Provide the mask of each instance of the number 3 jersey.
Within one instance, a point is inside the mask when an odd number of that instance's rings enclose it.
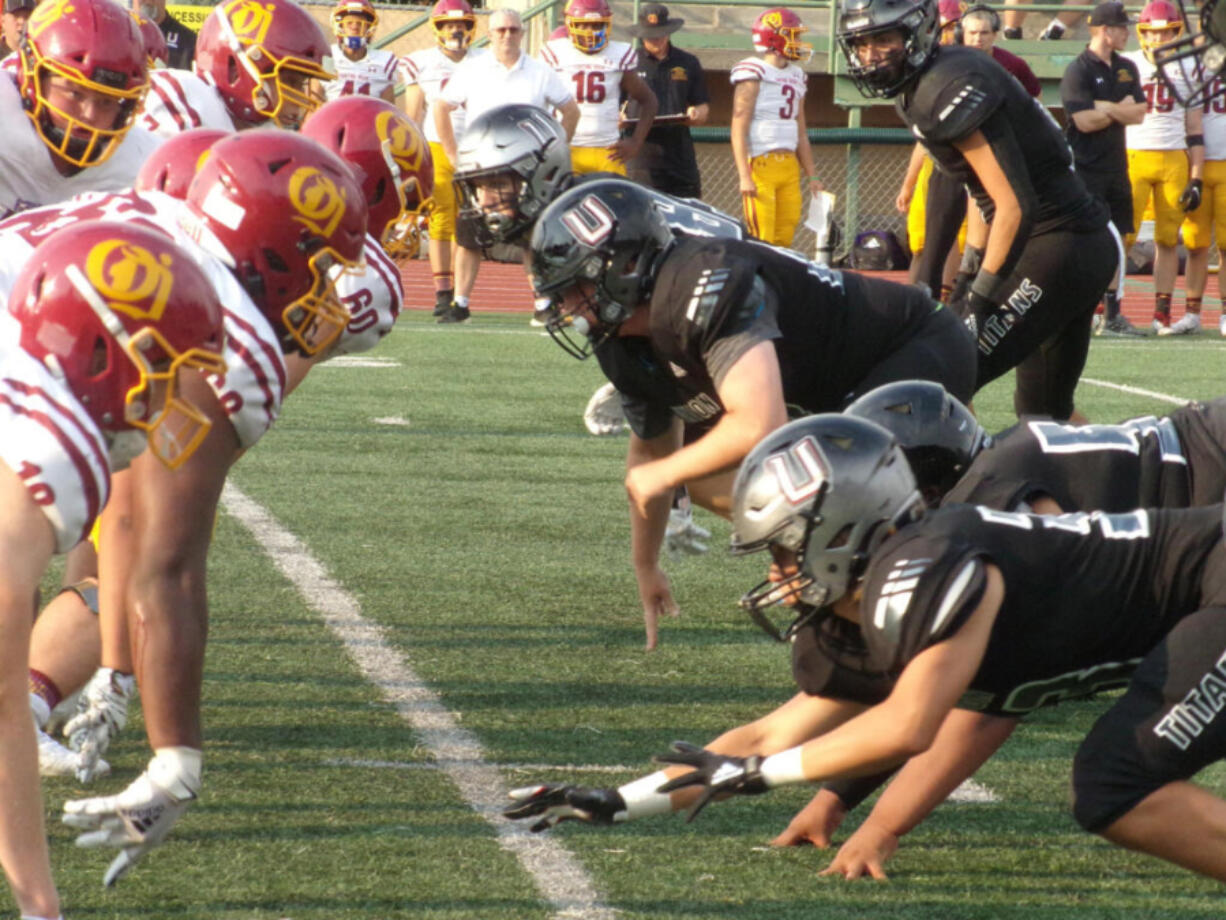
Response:
[[[751,57],[736,63],[729,74],[732,85],[749,81],[758,81],[759,87],[749,131],[749,157],[757,157],[775,150],[795,151],[799,141],[799,130],[797,115],[802,105],[807,86],[807,76],[801,68],[791,62],[782,68],[777,68],[758,58]]]
[[[1174,95],[1158,73],[1156,66],[1142,50],[1122,54],[1136,65],[1147,104],[1145,117],[1140,124],[1126,125],[1126,147],[1130,150],[1186,150],[1186,107],[1178,104]],[[1167,66],[1165,74],[1181,87],[1181,95],[1187,99],[1188,87],[1182,70],[1175,66]]]
[[[1116,425],[1073,426],[1049,421],[1030,421],[1014,426],[994,438],[993,443],[976,457],[967,471],[945,498],[945,503],[971,502],[1001,509],[1017,510],[1042,496],[1050,497],[1065,510],[1097,510],[1120,512],[1140,507],[1190,507],[1221,502],[1226,485],[1226,397],[1209,402],[1188,404],[1161,418],[1143,417]]]
[[[923,650],[954,635],[977,608],[986,584],[986,565],[994,565],[1003,573],[1004,595],[981,663],[961,707],[1018,716],[1044,705],[1122,685],[1137,663],[1181,618],[1203,607],[1226,604],[1226,549],[1222,544],[1223,506],[1175,510],[1138,510],[1116,515],[1099,512],[1044,516],[994,511],[983,506],[955,505],[931,513],[892,536],[875,552],[864,578],[859,618],[870,669],[896,675]]]
[[[618,126],[622,73],[638,70],[638,54],[629,43],[611,40],[599,51],[589,54],[578,50],[567,36],[547,41],[540,51],[541,60],[560,74],[574,92],[581,116],[570,144],[576,147],[609,147],[619,139]]]

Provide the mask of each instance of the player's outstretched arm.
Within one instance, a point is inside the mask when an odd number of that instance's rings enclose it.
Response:
[[[647,650],[655,649],[658,639],[658,624],[662,616],[679,616],[680,610],[672,595],[668,577],[660,567],[660,552],[665,536],[671,502],[671,495],[659,495],[640,509],[631,502],[630,514],[631,534],[631,554],[644,617]],[[681,424],[676,420],[665,433],[655,438],[645,439],[631,432],[626,461],[628,476],[639,466],[657,461],[675,451],[681,440]]]

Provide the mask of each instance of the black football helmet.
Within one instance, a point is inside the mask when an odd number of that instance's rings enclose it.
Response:
[[[883,427],[861,418],[840,414],[807,415],[779,429],[760,442],[744,460],[734,481],[732,499],[732,553],[741,554],[779,548],[795,554],[798,572],[783,581],[764,581],[742,597],[741,606],[770,636],[784,641],[850,591],[864,572],[872,552],[898,527],[920,515],[924,505],[913,474],[897,439]],[[769,608],[785,603],[792,621],[782,628],[769,617]]]
[[[849,76],[864,96],[888,98],[899,94],[928,64],[938,47],[938,0],[840,0],[837,37],[845,57]],[[903,39],[901,49],[884,60],[863,64],[857,53],[857,46],[868,37],[881,36],[892,31],[898,31]]]
[[[658,267],[674,242],[673,233],[651,194],[638,185],[622,179],[606,179],[583,184],[562,194],[544,211],[533,230],[530,247],[534,283],[538,297],[548,297],[552,303],[545,313],[546,329],[565,351],[583,360],[641,305],[649,299]],[[576,305],[574,295],[581,284],[588,288],[584,300]],[[570,294],[570,305],[561,302]]]
[[[992,440],[969,409],[937,383],[923,380],[896,381],[879,387],[860,397],[847,406],[843,413],[875,422],[890,431],[898,439],[927,503],[936,504],[958,481],[981,450]]]
[[[1219,0],[1207,0],[1198,7],[1194,0],[1174,0],[1180,12],[1184,29],[1175,40],[1150,48],[1152,59],[1162,80],[1180,104],[1190,107],[1202,106],[1209,100],[1226,92],[1226,82],[1218,79],[1226,63],[1226,5]],[[1186,84],[1170,77],[1176,70],[1181,71]],[[1199,17],[1199,29],[1192,27]]]

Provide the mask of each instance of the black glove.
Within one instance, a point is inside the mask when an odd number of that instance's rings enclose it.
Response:
[[[1200,179],[1190,179],[1179,197],[1178,202],[1183,211],[1186,213],[1196,210],[1201,204],[1203,195],[1203,181]]]
[[[980,269],[984,252],[982,248],[968,246],[965,250],[946,305],[958,315],[964,317],[968,310],[967,301],[970,287]]]
[[[626,803],[617,789],[597,789],[559,784],[545,784],[512,790],[508,796],[517,803],[503,811],[503,816],[513,820],[541,818],[529,829],[533,832],[541,832],[564,820],[576,820],[608,826],[626,817]]]
[[[760,771],[762,758],[756,755],[745,758],[716,754],[684,741],[674,741],[671,752],[654,758],[655,762],[694,767],[693,771],[670,780],[659,788],[658,792],[665,793],[692,786],[704,786],[704,792],[688,812],[687,823],[693,821],[708,803],[718,796],[762,794],[768,789]]]

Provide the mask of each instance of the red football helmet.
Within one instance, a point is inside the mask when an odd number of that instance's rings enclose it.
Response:
[[[348,165],[318,143],[292,132],[269,128],[242,132],[215,143],[188,189],[184,229],[201,245],[226,263],[280,336],[284,349],[314,355],[328,348],[350,320],[347,309],[337,301],[334,270],[362,266],[367,223],[367,209],[362,191]]]
[[[247,125],[259,125],[270,119],[280,126],[297,129],[304,117],[320,105],[321,97],[311,88],[311,80],[328,81],[335,79],[328,40],[312,16],[291,0],[233,0],[216,6],[202,26],[196,42],[195,72],[215,86],[234,119]]]
[[[432,10],[430,20],[438,45],[447,50],[457,51],[466,49],[475,35],[476,18],[472,8],[466,0],[438,0]],[[451,28],[452,24],[459,22],[464,30],[459,32]]]
[[[565,25],[572,44],[580,51],[591,54],[603,49],[609,43],[612,12],[606,0],[569,0],[565,8],[564,15]]]
[[[346,44],[347,39],[355,38],[360,40],[357,47],[364,47],[373,39],[378,23],[378,12],[370,0],[340,0],[334,8],[331,17],[334,34],[339,44]],[[351,35],[343,29],[342,24],[347,17],[357,17],[366,21],[365,29],[356,35]]]
[[[16,279],[9,298],[9,309],[21,325],[21,347],[62,378],[100,429],[113,432],[134,428],[146,431],[150,450],[171,469],[182,464],[206,436],[211,423],[195,405],[177,395],[179,369],[192,368],[211,374],[225,373],[223,315],[214,288],[196,263],[164,234],[126,222],[85,221],[60,229],[38,245]]]
[[[152,190],[166,193],[180,200],[185,199],[189,185],[201,166],[208,151],[217,141],[229,136],[231,132],[218,129],[202,127],[188,130],[167,139],[150,154],[136,176],[134,187],[138,192]]]
[[[753,47],[760,53],[775,51],[789,61],[806,60],[812,55],[812,46],[799,40],[800,35],[807,30],[797,15],[787,8],[779,7],[764,11],[755,21],[752,31]]]
[[[138,25],[144,45],[148,69],[169,68],[169,51],[163,34],[159,26],[153,21],[132,13]]]
[[[1168,0],[1150,0],[1141,11],[1136,26],[1140,46],[1147,56],[1151,56],[1154,48],[1164,43],[1178,39],[1183,34],[1183,19],[1178,9]],[[1170,34],[1158,38],[1169,30]]]
[[[363,190],[368,209],[368,229],[395,259],[415,258],[419,250],[422,220],[433,206],[433,163],[428,143],[417,125],[397,107],[383,100],[367,96],[344,96],[323,105],[307,119],[301,131],[302,135],[314,139],[346,161],[355,172]]]
[[[80,167],[98,165],[112,155],[133,123],[147,88],[146,53],[140,30],[129,13],[109,0],[46,0],[31,12],[19,52],[18,79],[24,107],[39,136],[59,159]],[[70,89],[112,99],[118,107],[112,123],[95,125],[53,103],[47,96],[53,80],[71,83]]]

